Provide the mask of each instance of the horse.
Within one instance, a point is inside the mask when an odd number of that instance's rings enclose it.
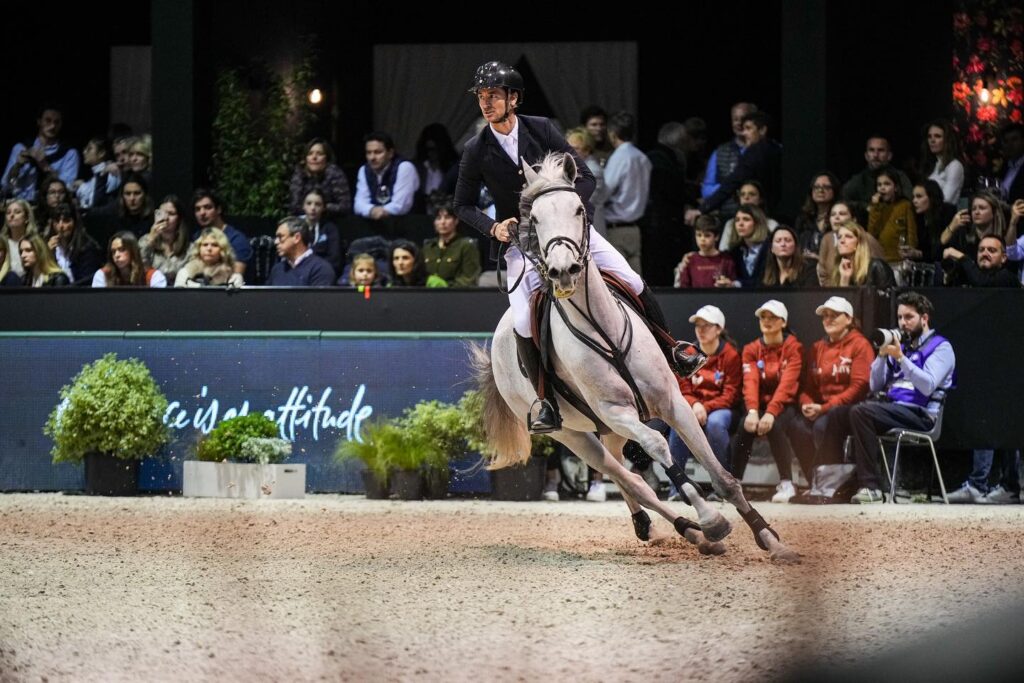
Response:
[[[562,419],[561,429],[549,435],[617,484],[632,515],[636,536],[649,541],[650,519],[644,508],[657,512],[704,555],[726,552],[722,541],[731,531],[731,523],[714,507],[705,501],[697,488],[672,461],[664,436],[641,421],[639,405],[674,428],[710,476],[716,493],[734,506],[753,532],[756,544],[776,562],[799,563],[799,554],[789,548],[744,497],[740,483],[719,464],[693,412],[683,398],[667,360],[641,316],[613,296],[590,259],[588,213],[575,189],[576,165],[571,154],[550,153],[536,170],[523,160],[526,185],[521,195],[520,241],[536,247],[524,253],[533,261],[553,298],[550,320],[551,365],[556,375],[583,403],[580,410],[561,393],[548,398],[558,401]],[[483,400],[482,424],[490,446],[489,469],[523,464],[530,457],[531,443],[526,421],[536,398],[535,390],[518,365],[511,309],[499,321],[488,349],[477,344],[470,347],[470,364]],[[661,501],[641,476],[624,468],[620,454],[627,439],[632,439],[661,464],[689,504],[697,511],[699,525],[678,515],[667,503]],[[628,371],[621,373],[606,359],[617,360]],[[595,433],[604,432],[604,443]]]

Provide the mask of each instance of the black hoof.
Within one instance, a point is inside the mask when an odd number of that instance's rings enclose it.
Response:
[[[636,537],[642,541],[650,541],[650,536],[651,520],[649,516],[643,509],[631,515]]]

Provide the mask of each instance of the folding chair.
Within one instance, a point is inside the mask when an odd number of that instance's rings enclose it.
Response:
[[[916,446],[929,445],[932,454],[935,471],[938,477],[941,492],[944,503],[949,504],[934,444],[940,438],[944,404],[940,404],[934,425],[929,431],[920,431],[903,428],[894,428],[878,438],[883,462],[890,485],[889,491],[890,503],[895,504],[895,496],[898,471],[898,464],[901,446],[905,444]],[[892,469],[890,473],[885,447],[885,443],[896,443]]]

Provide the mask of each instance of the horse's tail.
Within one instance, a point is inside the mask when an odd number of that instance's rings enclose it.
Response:
[[[524,422],[516,417],[499,391],[494,378],[490,354],[486,346],[470,342],[468,346],[470,355],[470,363],[483,403],[482,416],[484,431],[491,451],[485,454],[488,469],[497,469],[517,465],[527,461],[531,453],[531,439]]]

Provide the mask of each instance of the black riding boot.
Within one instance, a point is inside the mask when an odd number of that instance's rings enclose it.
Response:
[[[531,339],[515,334],[519,357],[524,365],[528,377],[540,397],[543,383],[545,381],[541,367],[540,353]],[[561,418],[555,401],[550,401],[546,398],[538,398],[539,408],[535,419],[531,417],[532,407],[527,416],[527,421],[529,432],[537,434],[544,434],[559,430],[561,426]]]
[[[670,357],[678,373],[683,377],[690,377],[703,367],[707,360],[707,356],[697,346],[681,342],[670,343],[658,335],[655,335],[659,343]],[[639,297],[649,321],[670,336],[666,319],[662,310],[649,287],[645,286]],[[692,349],[692,353],[686,353],[687,349]]]

